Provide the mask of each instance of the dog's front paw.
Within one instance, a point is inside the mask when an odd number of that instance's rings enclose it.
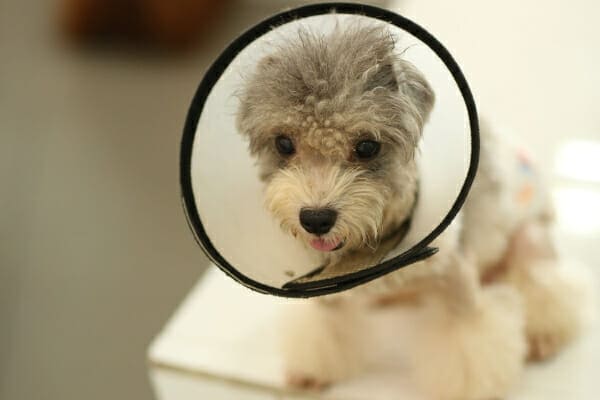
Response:
[[[283,320],[282,335],[282,348],[286,373],[285,380],[289,386],[300,389],[315,390],[322,389],[330,384],[350,377],[360,371],[363,359],[361,349],[361,324],[358,323],[360,312],[342,301],[338,302],[325,304],[314,301],[304,301],[299,303],[291,304],[285,310],[286,314]]]
[[[523,331],[524,320],[521,303],[517,293],[509,287],[488,287],[481,294],[481,302],[471,310],[451,310],[443,303],[428,303],[419,314],[413,327],[410,357],[412,375],[419,388],[431,398],[438,400],[480,400],[504,397],[516,381],[522,370],[526,347]]]

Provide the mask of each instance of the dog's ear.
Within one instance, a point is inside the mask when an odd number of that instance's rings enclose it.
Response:
[[[394,66],[396,74],[396,79],[398,86],[398,90],[403,94],[409,98],[417,110],[421,118],[423,123],[425,123],[433,107],[435,100],[434,92],[425,78],[422,73],[418,71],[416,67],[406,60],[397,60]]]
[[[269,72],[267,71],[277,64],[277,60],[273,55],[269,55],[259,60],[256,67],[253,78],[247,80],[246,85],[236,92],[240,102],[236,117],[236,123],[238,131],[244,135],[249,136],[252,129],[249,125],[248,121],[251,117],[258,100],[255,95],[256,75],[262,75]]]
[[[398,82],[396,78],[396,73],[393,64],[389,59],[385,61],[377,64],[366,72],[366,76],[364,90],[369,91],[379,87],[387,88],[392,91],[398,90]]]
[[[402,94],[409,98],[411,102],[415,107],[424,124],[427,119],[432,108],[435,100],[433,91],[423,75],[409,62],[404,60],[386,60],[367,70],[366,75],[364,90],[369,91],[379,87],[382,87],[394,92],[398,91]]]

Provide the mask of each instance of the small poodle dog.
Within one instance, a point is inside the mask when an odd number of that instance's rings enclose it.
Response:
[[[563,275],[549,233],[553,212],[529,160],[483,125],[480,167],[469,197],[457,218],[433,243],[441,251],[429,258],[343,293],[300,302],[283,331],[288,383],[294,387],[315,389],[354,376],[367,368],[364,340],[371,330],[364,316],[382,309],[410,308],[415,316],[408,328],[410,348],[405,360],[414,383],[433,399],[482,400],[503,397],[515,382],[526,360],[542,360],[555,354],[579,332],[578,287]],[[250,152],[256,157],[265,187],[265,205],[283,229],[320,257],[325,270],[342,272],[379,262],[403,237],[405,222],[410,219],[417,198],[419,171],[414,158],[423,129],[434,106],[435,95],[425,76],[401,56],[393,36],[382,23],[337,28],[326,34],[300,29],[294,39],[280,45],[260,61],[241,89],[237,120],[238,130],[248,139]]]

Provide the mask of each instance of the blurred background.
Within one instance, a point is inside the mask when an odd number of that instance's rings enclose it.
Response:
[[[0,0],[0,399],[152,399],[144,357],[147,346],[208,264],[189,232],[180,206],[178,182],[178,145],[189,102],[210,61],[238,34],[270,13],[305,2],[266,0],[128,0]],[[555,188],[564,246],[590,264],[600,260],[600,252],[595,245],[600,238],[600,120],[596,109],[600,101],[599,3],[590,0],[481,2],[474,0],[440,1],[371,1],[386,6],[424,25],[449,48],[465,72],[484,116],[516,133],[530,146]]]

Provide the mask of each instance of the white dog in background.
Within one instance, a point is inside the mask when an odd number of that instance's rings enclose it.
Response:
[[[518,378],[526,360],[542,360],[555,354],[579,332],[579,288],[562,276],[549,232],[553,214],[546,195],[528,158],[511,148],[482,124],[480,166],[474,185],[460,214],[433,244],[441,250],[436,255],[349,291],[348,295],[333,296],[307,301],[292,316],[284,331],[289,384],[300,388],[316,388],[351,377],[366,368],[364,341],[371,328],[363,317],[382,308],[410,307],[415,316],[409,328],[410,346],[407,362],[414,381],[435,399],[490,399],[504,396]],[[419,172],[413,158],[425,123],[434,104],[434,94],[425,77],[412,65],[400,57],[392,36],[382,24],[339,28],[327,36],[302,29],[294,40],[282,45],[261,61],[242,89],[238,114],[238,130],[249,139],[250,152],[257,158],[265,185],[265,204],[284,229],[321,257],[325,269],[332,270],[381,261],[390,247],[402,239],[404,223],[409,219],[417,199]]]

